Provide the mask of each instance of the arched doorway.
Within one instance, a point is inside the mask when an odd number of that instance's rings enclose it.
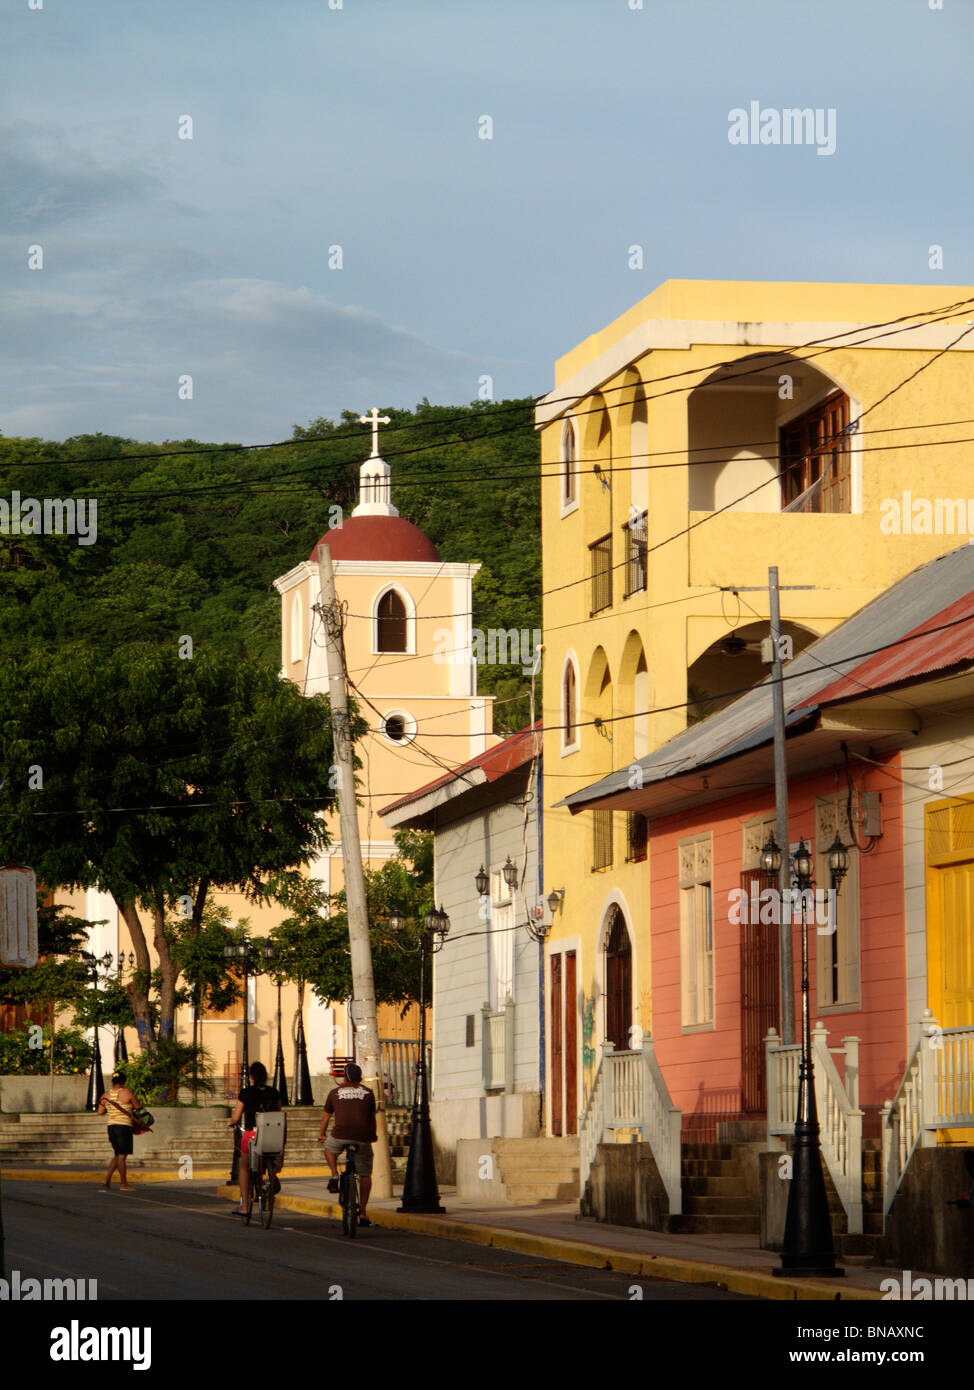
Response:
[[[605,1033],[606,1041],[612,1042],[616,1050],[628,1050],[631,1045],[632,1005],[632,960],[631,943],[624,915],[619,906],[612,906],[606,929],[605,958],[605,984],[606,992]]]

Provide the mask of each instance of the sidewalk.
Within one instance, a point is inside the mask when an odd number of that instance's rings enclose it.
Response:
[[[874,1301],[881,1298],[880,1282],[896,1274],[896,1270],[847,1266],[843,1278],[815,1280],[775,1277],[772,1272],[781,1263],[776,1253],[759,1249],[757,1235],[672,1235],[603,1224],[577,1216],[577,1204],[546,1203],[542,1206],[487,1207],[457,1198],[454,1189],[444,1188],[440,1196],[445,1215],[399,1214],[400,1197],[370,1201],[368,1212],[374,1225],[470,1241],[570,1263],[607,1268],[645,1277],[715,1285],[739,1293],[777,1300]],[[327,1218],[339,1218],[337,1196],[327,1193],[327,1182],[319,1177],[286,1175],[282,1174],[283,1192],[274,1205]],[[239,1201],[237,1189],[222,1185],[216,1195]]]

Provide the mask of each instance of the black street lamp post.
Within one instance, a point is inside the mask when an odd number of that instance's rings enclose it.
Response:
[[[275,972],[273,968],[277,960],[277,951],[273,942],[265,940],[261,952],[267,972],[273,975],[276,984],[277,996],[277,1046],[272,1084],[281,1096],[282,1104],[286,1107],[289,1103],[286,1079],[283,1047],[282,1042],[282,1004],[281,999],[282,979],[280,973]]]
[[[426,914],[419,942],[421,972],[419,997],[420,1025],[419,1053],[415,1076],[410,1143],[400,1212],[441,1213],[446,1210],[440,1205],[431,1130],[428,1084],[426,1068],[425,983],[427,953],[436,954],[441,950],[450,928],[449,918],[442,908],[438,910],[434,907]],[[402,914],[395,911],[390,914],[390,926],[395,933],[402,931],[404,920]]]
[[[93,1010],[94,1036],[91,1066],[85,1108],[87,1112],[93,1112],[97,1110],[99,1102],[105,1090],[102,1069],[98,1021],[98,970],[108,971],[114,958],[109,952],[99,959],[86,952],[85,960],[91,975],[95,1000],[95,1006]],[[54,1035],[52,1026],[51,1046],[53,1063]]]
[[[120,1024],[116,1026],[116,1033],[114,1049],[114,1065],[115,1069],[128,1060],[128,1055],[124,1032],[124,1026]],[[117,975],[121,979],[126,963],[131,969],[135,961],[134,953],[130,951],[128,957],[124,951],[119,954]]]
[[[243,971],[243,1046],[239,1077],[239,1089],[243,1090],[249,1082],[249,1038],[248,1025],[249,1005],[248,992],[250,953],[250,942],[245,936],[237,941],[229,941],[224,944],[223,951],[224,957],[230,965],[238,965]],[[233,1143],[233,1152],[229,1182],[232,1186],[237,1180],[239,1161],[239,1146],[236,1128],[232,1131]]]
[[[295,1075],[293,1080],[294,1092],[293,1106],[313,1106],[312,1088],[303,1020],[303,980],[299,984],[299,1004],[296,1039],[296,1056]]]
[[[814,858],[803,839],[793,858],[794,875],[800,897],[802,934],[801,947],[802,1036],[798,1097],[792,1157],[792,1176],[788,1199],[780,1266],[772,1271],[776,1276],[843,1277],[845,1271],[836,1265],[831,1223],[819,1139],[820,1132],[815,1094],[810,1022],[808,956],[807,893],[814,876]],[[837,888],[848,866],[847,850],[837,836],[828,851],[833,890]],[[762,851],[762,869],[772,878],[781,864],[781,853],[772,834]]]

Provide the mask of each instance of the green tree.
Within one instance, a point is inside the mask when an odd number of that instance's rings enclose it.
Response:
[[[328,788],[332,736],[324,697],[307,698],[259,661],[203,651],[184,661],[174,651],[131,646],[109,655],[76,648],[34,655],[0,669],[0,728],[2,732],[0,804],[9,856],[33,865],[40,879],[72,888],[96,885],[111,893],[131,933],[137,969],[126,985],[143,1046],[155,1037],[149,1002],[150,970],[147,929],[158,957],[158,1036],[172,1036],[180,970],[179,934],[170,918],[184,919],[189,935],[198,935],[212,888],[260,898],[272,876],[308,863],[328,842],[320,812],[330,810],[335,795]]]

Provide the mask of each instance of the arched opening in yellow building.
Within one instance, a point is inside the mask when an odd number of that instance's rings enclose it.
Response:
[[[771,668],[762,661],[762,640],[769,636],[770,626],[767,621],[755,621],[735,627],[711,643],[689,666],[687,680],[688,699],[687,723],[697,722],[727,704],[743,690],[753,687],[768,676]],[[781,625],[782,636],[790,639],[792,655],[797,655],[820,635],[794,622],[783,621]]]
[[[848,428],[860,407],[844,385],[820,366],[782,352],[754,353],[715,370],[688,395],[689,510],[694,513],[726,510],[768,513],[787,511],[849,513],[862,509],[858,439]]]

